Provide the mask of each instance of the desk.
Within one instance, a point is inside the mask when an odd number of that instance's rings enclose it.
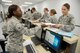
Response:
[[[46,50],[40,45],[36,46],[35,45],[36,50],[40,53],[50,53],[50,52]],[[26,40],[31,40],[31,37],[35,37],[33,36],[29,36],[23,35],[23,39]],[[25,46],[23,49],[23,53],[27,53]]]
[[[63,41],[64,41],[70,45],[70,52],[68,53],[75,53],[77,42],[79,38],[78,36],[74,36],[70,38],[67,37],[63,37]],[[54,31],[54,29],[49,27],[45,27],[47,28],[44,28],[44,30],[48,29],[49,30],[56,32],[56,33],[60,31],[61,30],[57,29]],[[36,24],[34,21],[31,21],[31,23],[37,25],[37,26],[41,26],[42,23],[37,22]]]
[[[78,41],[79,37],[74,35],[74,36],[70,38],[66,37],[63,37],[63,40],[68,43],[71,44],[76,43]],[[61,30],[58,29],[46,27],[46,28],[43,29],[46,30],[46,29],[56,32],[57,33]],[[56,31],[54,31],[54,30],[55,30]]]
[[[67,53],[75,53],[76,47],[77,46],[77,42],[78,42],[79,37],[75,35],[70,38],[66,37],[65,36],[63,37],[63,41],[68,42],[66,43],[69,47],[66,48],[66,50],[68,50]],[[60,30],[59,29],[55,29],[55,28],[49,28],[49,27],[44,28],[45,31],[47,29],[53,31],[53,32],[58,33]],[[67,43],[68,43],[68,44]]]
[[[63,38],[64,41],[70,44],[76,43],[78,41],[79,37],[74,35],[72,38],[64,37]],[[54,28],[53,28],[48,27],[44,28],[44,30],[48,29],[49,30],[56,32],[56,33],[60,31],[61,30],[57,29],[54,31]],[[37,22],[39,23],[37,23],[33,21],[30,22],[34,24],[34,25],[41,26],[42,23]]]

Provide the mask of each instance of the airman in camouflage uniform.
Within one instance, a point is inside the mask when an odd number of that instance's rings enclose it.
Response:
[[[8,38],[8,43],[9,41],[8,45],[8,49],[7,47],[8,51],[10,51],[10,53],[21,53],[23,50],[23,44],[22,46],[23,40],[23,35],[22,37],[23,34],[28,35],[32,35],[38,31],[39,28],[40,30],[40,27],[36,27],[31,29],[28,29],[21,24],[20,22],[21,21],[16,18],[17,17],[12,16],[10,20],[8,20],[7,25],[7,30],[9,35]]]
[[[32,15],[33,19],[32,17],[33,20],[37,20],[41,18],[42,17],[41,13],[37,12],[36,10]]]
[[[64,24],[64,27],[59,28],[65,31],[69,31],[68,32],[73,30],[75,28],[74,23],[74,17],[70,14],[66,15],[68,16],[62,16],[64,15],[60,16],[60,17],[58,21],[58,24]]]
[[[40,20],[40,22],[47,22],[49,17],[49,14],[47,13],[45,14],[44,14]]]
[[[55,24],[57,23],[57,19],[55,15],[52,16],[51,15],[48,19],[48,22]]]

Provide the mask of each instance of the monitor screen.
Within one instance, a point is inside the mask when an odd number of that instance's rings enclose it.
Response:
[[[47,30],[46,32],[45,39],[45,43],[47,43],[47,45],[48,45],[53,49],[56,51],[58,51],[60,47],[62,39],[62,36],[54,32]]]

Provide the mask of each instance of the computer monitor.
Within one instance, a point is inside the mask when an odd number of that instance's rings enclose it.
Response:
[[[61,35],[49,30],[46,30],[46,32],[44,42],[51,48],[55,51],[59,51],[61,47],[60,48],[63,37]]]
[[[27,27],[28,29],[36,27],[36,25],[32,24],[29,20],[25,20],[23,21],[25,25],[25,27]]]
[[[42,31],[42,29],[40,29],[36,32],[35,36],[39,39],[41,39]]]

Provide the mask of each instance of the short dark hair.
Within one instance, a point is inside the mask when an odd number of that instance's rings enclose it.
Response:
[[[70,5],[67,3],[66,3],[62,6],[64,6],[68,9],[70,9]]]
[[[30,8],[27,10],[30,11]]]
[[[50,12],[54,14],[58,14],[57,13],[55,9],[51,9]]]
[[[13,10],[14,11],[16,11],[19,6],[14,4],[10,5],[8,9],[8,13],[9,13],[7,17],[10,18],[13,16],[14,16]]]
[[[43,8],[47,11],[49,11],[48,8]]]
[[[36,10],[35,6],[34,8],[33,6],[32,10]]]

